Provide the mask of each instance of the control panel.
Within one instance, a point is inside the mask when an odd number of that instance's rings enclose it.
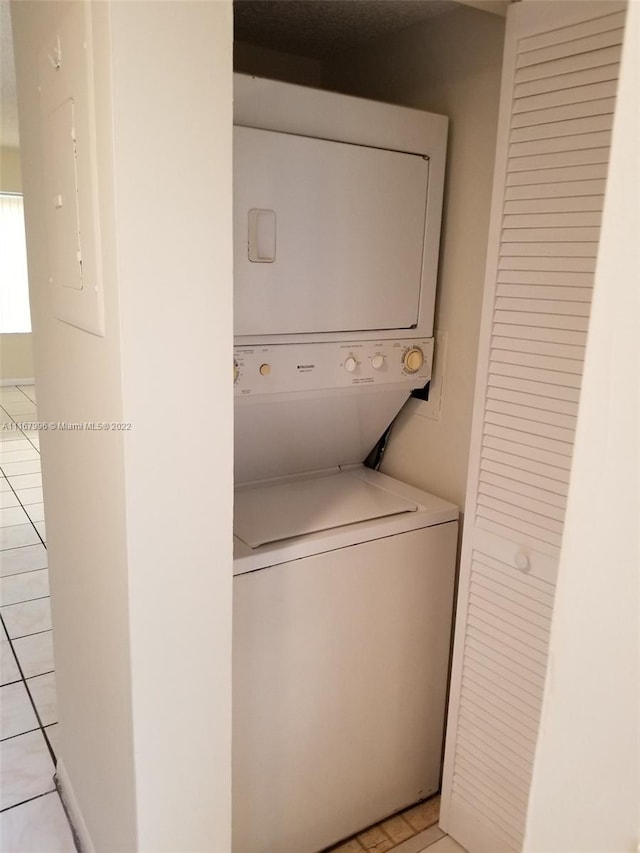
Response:
[[[433,356],[433,338],[415,339],[326,343],[284,344],[240,346],[234,348],[234,385],[235,397],[391,384],[412,389],[422,387],[430,380]]]

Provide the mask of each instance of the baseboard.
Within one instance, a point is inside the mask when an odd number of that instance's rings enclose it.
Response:
[[[66,770],[62,761],[58,759],[56,767],[56,774],[54,778],[72,829],[79,853],[95,853],[95,848],[93,844]]]
[[[32,377],[30,378],[16,378],[0,379],[0,387],[8,386],[21,385],[34,385],[36,380]]]

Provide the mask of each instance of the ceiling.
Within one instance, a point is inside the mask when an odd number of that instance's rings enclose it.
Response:
[[[499,14],[505,14],[510,0],[388,0],[234,0],[235,38],[241,41],[307,57],[323,59],[368,40],[427,21],[435,16],[448,13],[457,7],[460,2]],[[9,0],[0,0],[0,144],[12,147],[19,145],[15,74]]]
[[[462,4],[503,16],[512,0],[234,0],[234,31],[236,40],[293,54],[322,60],[374,38],[426,22],[436,16],[452,11]]]
[[[267,0],[234,0],[234,31],[236,40],[321,60],[373,38],[420,23],[456,8],[458,4],[452,0]]]

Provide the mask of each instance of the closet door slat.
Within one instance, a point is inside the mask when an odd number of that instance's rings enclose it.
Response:
[[[542,271],[572,273],[593,273],[595,269],[595,258],[560,257],[512,256],[504,256],[499,259],[498,270],[508,270],[524,272],[535,271]],[[590,280],[586,278],[587,286]],[[580,278],[581,286],[583,280]]]
[[[539,691],[543,686],[543,681],[527,672],[516,662],[509,661],[505,663],[494,660],[492,654],[474,641],[470,640],[465,673],[475,690],[485,686],[502,699],[505,704],[516,709],[518,713],[537,724],[539,720],[539,710],[536,706],[536,698]],[[476,745],[481,750],[481,744]]]
[[[527,228],[535,229],[593,227],[599,227],[601,219],[601,211],[593,212],[572,211],[568,212],[517,214],[506,214],[504,218],[504,229],[518,229]]]
[[[584,349],[586,338],[586,332],[527,325],[509,324],[496,322],[494,329],[494,337],[517,338],[528,341],[536,341],[552,343],[563,345],[578,346]]]
[[[607,115],[612,116],[615,108],[615,97],[610,97],[584,101],[572,104],[565,104],[555,107],[550,107],[534,110],[526,110],[521,113],[512,115],[511,129],[526,127],[536,127],[543,128],[550,123],[558,121],[566,121],[577,118],[594,117]]]
[[[526,352],[516,352],[512,350],[505,349],[501,350],[492,350],[492,358],[493,362],[506,364],[523,366],[523,367],[572,373],[578,376],[582,375],[582,362],[562,357],[540,355]]]
[[[571,282],[568,282],[569,286],[564,286],[560,284],[543,284],[510,282],[498,284],[497,293],[498,297],[521,299],[532,299],[555,300],[569,302],[578,302],[591,303],[592,288],[587,287],[571,286]]]
[[[597,158],[595,162],[585,162],[580,164],[568,165],[558,168],[543,168],[539,167],[532,169],[509,169],[506,179],[507,186],[519,186],[530,185],[539,186],[545,184],[556,184],[560,182],[601,179],[606,177],[607,166],[606,161],[602,161]]]
[[[525,380],[519,377],[503,376],[493,373],[488,376],[488,385],[504,389],[509,389],[533,395],[539,395],[564,401],[577,403],[579,399],[579,389],[571,388],[564,386],[558,386],[548,383]]]
[[[464,763],[478,769],[485,778],[491,778],[497,783],[502,785],[514,802],[521,802],[526,804],[527,796],[527,789],[520,777],[512,772],[511,768],[504,764],[499,769],[492,766],[486,759],[486,753],[481,744],[470,740],[465,740],[462,746],[462,756]],[[479,697],[480,701],[484,700],[489,701],[493,698],[499,698],[471,682],[474,686],[469,691],[469,697]],[[537,727],[536,722],[522,714],[510,718],[518,721],[524,728],[528,728],[525,721]],[[506,716],[512,710],[512,706],[506,706]]]
[[[554,228],[536,227],[506,227],[503,233],[503,243],[507,244],[512,242],[516,243],[545,241],[549,244],[564,242],[578,242],[586,244],[597,242],[600,227],[577,226],[575,227],[558,227]],[[550,252],[554,247],[550,245]],[[584,251],[589,251],[587,246]]]
[[[568,89],[520,98],[514,102],[514,112],[520,113],[591,101],[606,98],[615,97],[618,81],[612,80],[604,82],[575,87]]]
[[[527,804],[526,797],[507,779],[486,766],[483,762],[463,751],[460,757],[460,767],[465,773],[476,775],[484,788],[489,790],[494,795],[504,797],[505,801],[511,805],[519,805],[526,808]],[[471,693],[470,695],[477,701],[479,706],[491,711],[506,723],[509,721],[525,730],[520,718],[512,718],[500,708],[491,704],[491,697],[484,693]],[[486,701],[486,705],[481,704]]]
[[[527,314],[535,314],[566,315],[574,317],[588,317],[590,312],[590,302],[585,303],[577,300],[569,301],[558,300],[503,297],[497,296],[495,306],[497,315],[501,312],[523,312]]]
[[[509,172],[525,172],[533,170],[544,170],[606,163],[608,159],[608,146],[597,146],[580,149],[574,149],[546,154],[519,156],[513,157],[509,163]]]
[[[495,822],[496,841],[497,847],[501,852],[508,853],[521,849],[523,838],[523,833],[517,833],[513,826],[505,826],[505,819],[501,808],[496,808],[495,802],[487,797],[487,791],[474,779],[465,779],[459,771],[455,776],[455,792],[481,819],[486,820],[488,817]],[[466,732],[470,738],[477,738],[481,736],[479,732]],[[530,780],[531,770],[526,773],[526,778]],[[508,763],[509,756],[505,755],[502,759]]]
[[[526,439],[530,436],[535,436],[541,447],[546,442],[570,443],[575,430],[576,416],[570,416],[536,407],[519,404],[514,404],[490,398],[487,402],[487,417],[485,429],[485,433],[489,435],[497,435],[499,430],[510,430],[521,435],[521,443],[531,443]],[[544,399],[547,406],[552,405],[555,401],[550,398],[537,398]],[[541,434],[552,430],[556,431],[554,435]],[[540,425],[544,425],[545,429],[541,430]],[[566,431],[558,434],[558,430]]]
[[[470,619],[469,636],[475,640],[477,649],[484,651],[496,660],[517,666],[522,676],[530,680],[534,679],[539,683],[543,683],[545,674],[545,664],[544,643],[516,624],[517,620],[509,620],[505,613],[505,618],[495,617],[483,606],[485,599],[475,594],[470,609]],[[499,612],[500,602],[495,602]]]
[[[545,478],[547,481],[552,480],[559,484],[558,488],[563,488],[563,493],[567,492],[568,480],[567,469],[554,465],[542,463],[533,458],[533,454],[522,451],[517,452],[494,448],[485,443],[482,455],[483,459],[499,463],[505,467],[509,467],[512,472],[518,471],[529,472]]]
[[[616,11],[609,14],[597,16],[581,22],[567,26],[558,27],[533,36],[522,38],[519,42],[519,52],[524,54],[537,49],[572,41],[572,40],[624,27],[625,11]],[[617,5],[621,10],[625,7],[623,3],[618,3]]]
[[[499,736],[502,743],[515,753],[525,760],[530,753],[532,744],[523,733],[519,732],[507,723],[493,715],[484,711],[482,707],[463,700],[461,704],[462,714],[465,719],[485,732],[490,736]],[[507,815],[514,814],[508,803],[503,813]]]
[[[582,196],[589,196],[597,198],[603,198],[605,189],[605,181],[601,179],[588,180],[559,181],[549,184],[538,184],[518,186],[511,186],[506,189],[505,196],[505,201],[518,200],[551,199],[559,197],[578,199]]]
[[[526,417],[536,415],[538,419],[546,423],[553,417],[558,418],[558,424],[571,429],[575,428],[577,413],[577,402],[554,399],[548,396],[537,395],[489,385],[487,389],[487,409],[490,410],[494,407],[506,407],[505,412],[513,414],[516,409],[529,413],[521,416]]]
[[[510,284],[537,285],[546,288],[558,286],[566,289],[575,287],[585,291],[592,292],[593,280],[593,272],[579,272],[548,270],[532,271],[507,271],[499,270],[497,280],[499,284],[506,283]]]
[[[527,339],[515,336],[509,336],[501,337],[495,333],[492,339],[492,348],[497,349],[503,349],[523,353],[532,353],[550,356],[556,356],[560,358],[577,359],[583,362],[584,356],[584,347],[562,344],[561,343]],[[515,285],[512,287],[521,287],[521,285]],[[503,287],[511,287],[510,284]]]
[[[504,589],[512,589],[519,592],[526,599],[533,599],[538,600],[551,608],[553,606],[554,592],[553,585],[529,574],[524,576],[514,572],[513,567],[479,550],[475,550],[473,558],[476,564],[477,574],[498,580]]]
[[[597,241],[567,242],[548,242],[544,243],[531,241],[530,242],[504,241],[500,248],[501,257],[559,258],[564,259],[576,258],[596,260],[597,252]]]
[[[541,446],[540,442],[549,441],[553,447],[553,440],[533,434],[520,432],[499,427],[493,424],[488,424],[485,432],[484,441],[485,447],[504,451],[511,454],[522,456],[526,456],[527,459],[535,460],[569,471],[571,466],[571,451],[567,452],[568,442],[556,442],[558,449]]]
[[[527,214],[536,213],[540,214],[602,211],[604,196],[584,196],[577,195],[565,197],[534,199],[519,199],[505,202],[505,214]]]
[[[550,314],[531,312],[526,312],[515,310],[497,309],[495,312],[495,322],[500,323],[527,326],[539,327],[547,329],[560,329],[586,332],[588,323],[582,317],[559,316],[554,314]]]
[[[515,87],[514,94],[516,98],[562,90],[571,87],[575,87],[614,80],[616,82],[619,75],[619,61],[609,64],[597,65],[580,70],[576,70],[551,76],[545,76],[525,82],[518,83]],[[586,57],[583,54],[580,58],[584,61]]]
[[[575,391],[580,389],[580,376],[560,370],[552,370],[492,361],[490,365],[490,376],[523,380],[533,383],[537,383],[539,389],[538,394],[543,391],[548,392],[549,388],[553,386]]]
[[[511,490],[500,487],[493,483],[481,479],[479,491],[480,493],[497,500],[505,502],[515,507],[522,509],[529,509],[536,513],[542,517],[553,520],[562,525],[563,521],[564,507],[557,507]]]
[[[521,68],[548,62],[559,58],[589,53],[612,45],[618,45],[622,43],[623,29],[619,27],[579,38],[572,38],[562,42],[535,49],[524,49],[520,54],[517,66]]]
[[[548,531],[555,534],[562,535],[563,521],[555,521],[547,515],[530,510],[517,504],[505,501],[486,494],[481,490],[479,493],[479,506],[510,517],[514,519],[513,524],[523,521],[533,526],[540,531]]]
[[[516,480],[490,469],[488,464],[480,470],[479,482],[494,485],[509,494],[513,493],[531,499],[559,510],[562,519],[566,504],[566,498],[548,490],[544,490],[535,485],[527,483],[520,479]]]
[[[614,117],[610,114],[592,116],[534,125],[520,128],[514,128],[511,132],[510,139],[511,143],[519,143],[550,138],[559,138],[565,136],[572,136],[583,133],[592,133],[602,131],[611,131]]]
[[[490,437],[494,440],[500,438],[517,445],[524,445],[532,450],[536,449],[568,458],[572,457],[572,443],[569,441],[541,434],[535,421],[529,422],[526,418],[527,428],[523,429],[516,429],[511,426],[506,426],[496,423],[486,422],[484,433],[488,446],[497,446],[489,441]],[[512,407],[521,413],[526,410],[522,407]],[[564,416],[549,413],[552,418],[561,418]],[[550,457],[547,461],[554,464]],[[570,430],[570,436],[574,430]]]
[[[518,84],[547,77],[555,77],[559,75],[616,63],[620,62],[621,52],[621,45],[614,45],[585,53],[568,56],[538,64],[523,67],[517,70],[514,83]]]

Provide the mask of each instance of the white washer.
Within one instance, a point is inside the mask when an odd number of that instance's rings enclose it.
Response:
[[[458,511],[455,506],[361,465],[239,488],[236,495],[233,690],[233,853],[314,853],[436,792],[439,785],[453,598]]]

